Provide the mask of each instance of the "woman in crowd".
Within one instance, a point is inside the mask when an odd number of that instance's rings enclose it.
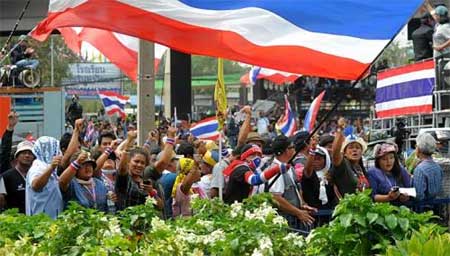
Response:
[[[92,159],[89,158],[87,152],[83,152],[75,154],[71,158],[71,163],[67,169],[60,175],[59,184],[60,188],[63,193],[65,201],[76,201],[81,205],[88,208],[94,208],[105,212],[108,210],[107,205],[107,195],[108,191],[103,181],[93,177],[94,171],[96,167],[96,162]]]
[[[303,198],[308,205],[320,209],[333,209],[337,202],[332,185],[327,178],[331,163],[330,157],[327,150],[319,146],[314,150],[311,149],[305,166],[304,173],[301,184],[303,193]]]
[[[333,142],[333,150],[332,161],[333,167],[330,174],[335,187],[334,188],[336,196],[340,199],[347,193],[354,193],[357,191],[362,191],[367,188],[369,188],[369,183],[366,177],[366,172],[362,160],[362,156],[367,147],[365,141],[361,138],[359,138],[352,134],[348,135],[345,139],[343,132],[346,126],[346,121],[343,117],[338,120],[338,127],[336,130],[335,138]]]
[[[35,215],[41,213],[45,213],[54,219],[63,211],[63,200],[59,185],[57,173],[57,167],[60,165],[62,157],[58,140],[52,137],[42,136],[35,143],[32,151],[36,158],[27,174],[26,181],[26,215]]]
[[[181,158],[179,161],[179,166],[180,170],[177,176],[174,184],[172,190],[172,199],[173,197],[172,209],[173,217],[184,216],[191,216],[192,214],[190,204],[192,194],[197,194],[201,198],[207,198],[206,192],[196,183],[200,181],[201,173],[196,162],[192,159],[188,158]]]
[[[162,208],[162,202],[157,192],[153,187],[150,180],[144,180],[143,175],[145,167],[149,164],[149,158],[147,150],[140,148],[134,148],[129,154],[125,153],[121,156],[118,173],[116,180],[116,192],[118,196],[118,208],[123,209],[127,207],[146,203],[145,202],[148,196],[156,199],[160,208]]]
[[[375,166],[368,170],[368,177],[370,185],[372,189],[372,196],[375,202],[403,202],[408,201],[409,197],[406,195],[399,192],[399,187],[411,187],[411,178],[407,172],[400,164],[397,154],[398,149],[396,143],[383,143],[375,146],[374,150],[375,162]]]

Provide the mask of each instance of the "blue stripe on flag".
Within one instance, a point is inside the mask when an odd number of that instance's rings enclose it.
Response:
[[[391,1],[369,0],[347,0],[343,1],[329,0],[285,0],[281,1],[265,0],[225,1],[221,0],[181,0],[181,2],[189,6],[201,9],[218,10],[234,10],[242,8],[259,8],[267,10],[278,15],[282,18],[308,31],[338,35],[344,35],[367,39],[391,39],[392,34],[396,33],[400,26],[404,24],[423,2],[423,0],[401,0]],[[301,5],[301,8],[290,8]]]
[[[218,127],[218,123],[216,122],[211,124],[210,124],[199,127],[195,127],[190,130],[192,134],[196,137],[201,136],[201,135],[211,133],[217,131]]]
[[[123,109],[124,109],[125,105],[126,104],[122,104],[120,101],[116,100],[112,100],[109,98],[102,98],[103,103],[105,107],[111,106],[112,105],[116,105]]]
[[[434,86],[434,78],[426,78],[424,79],[420,79],[392,85],[376,89],[376,103],[380,103],[400,99],[416,97],[430,95],[432,94]]]

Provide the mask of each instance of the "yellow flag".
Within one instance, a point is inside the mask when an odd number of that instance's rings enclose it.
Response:
[[[222,130],[225,122],[227,109],[227,97],[224,80],[223,67],[223,59],[219,58],[218,61],[218,72],[217,81],[215,87],[214,98],[216,105],[216,115],[219,125],[218,130]]]

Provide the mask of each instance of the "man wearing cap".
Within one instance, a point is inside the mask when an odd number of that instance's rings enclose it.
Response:
[[[271,167],[266,169],[263,173],[258,172],[262,158],[262,153],[261,148],[253,144],[247,144],[241,148],[240,161],[235,161],[224,170],[224,175],[228,181],[224,195],[224,202],[230,204],[236,201],[239,202],[253,194],[254,186],[261,185],[280,172],[285,173],[289,167],[285,164],[275,164]]]
[[[280,175],[278,175],[268,182],[273,185],[267,189],[274,195],[274,199],[278,202],[281,215],[285,217],[292,228],[300,228],[301,226],[297,220],[299,220],[307,224],[312,224],[314,220],[309,211],[314,211],[315,209],[309,207],[304,204],[299,189],[295,180],[295,175],[291,167],[288,170]],[[275,155],[273,162],[273,165],[277,165],[282,166],[288,163],[295,153],[295,146],[292,139],[290,139],[283,135],[278,135],[272,143],[272,148]]]
[[[0,188],[4,187],[4,191],[0,190],[0,194],[4,197],[6,205],[3,207],[0,204],[0,208],[3,208],[9,209],[14,208],[18,208],[20,213],[25,213],[25,192],[26,182],[25,178],[35,158],[35,157],[32,151],[33,147],[32,143],[28,141],[24,141],[18,144],[16,152],[14,156],[16,163],[14,167],[2,174],[0,178]]]
[[[296,153],[297,152],[298,152],[293,161],[294,166],[295,176],[294,177],[296,182],[301,182],[302,177],[303,175],[303,171],[306,164],[308,152],[309,150],[309,144],[310,142],[309,133],[305,131],[299,131],[291,139],[295,146]]]

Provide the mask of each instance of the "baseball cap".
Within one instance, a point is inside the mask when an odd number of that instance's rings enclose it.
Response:
[[[87,159],[83,162],[83,165],[87,163],[91,163],[93,165],[93,169],[95,170],[97,166],[96,161],[89,155]],[[71,156],[70,160],[71,162],[76,160],[80,154],[82,152],[80,151]]]
[[[352,143],[356,143],[360,144],[362,148],[362,152],[365,152],[367,149],[367,143],[360,137],[355,136],[354,134],[351,134],[346,137],[345,141],[342,146],[341,151],[344,152],[347,146]]]
[[[17,157],[19,153],[25,151],[30,150],[28,151],[34,152],[32,151],[33,147],[33,143],[29,141],[23,141],[17,145],[17,149],[14,155],[15,159]]]
[[[309,137],[309,132],[305,131],[300,131],[296,133],[295,133],[293,137],[292,138],[293,143],[295,144],[296,150],[297,151],[299,151],[303,149],[308,145],[310,140]]]
[[[293,146],[294,144],[292,139],[290,139],[284,135],[279,135],[273,140],[272,145],[272,149],[274,154],[277,155],[281,155],[289,146]]]
[[[208,151],[210,150],[208,150],[204,155],[202,159],[204,162],[211,166],[214,166],[219,160],[219,154],[217,150]]]
[[[255,132],[251,132],[249,133],[248,133],[246,141],[247,145],[250,141],[257,141],[262,143],[263,145],[265,142],[259,134],[260,133]]]

